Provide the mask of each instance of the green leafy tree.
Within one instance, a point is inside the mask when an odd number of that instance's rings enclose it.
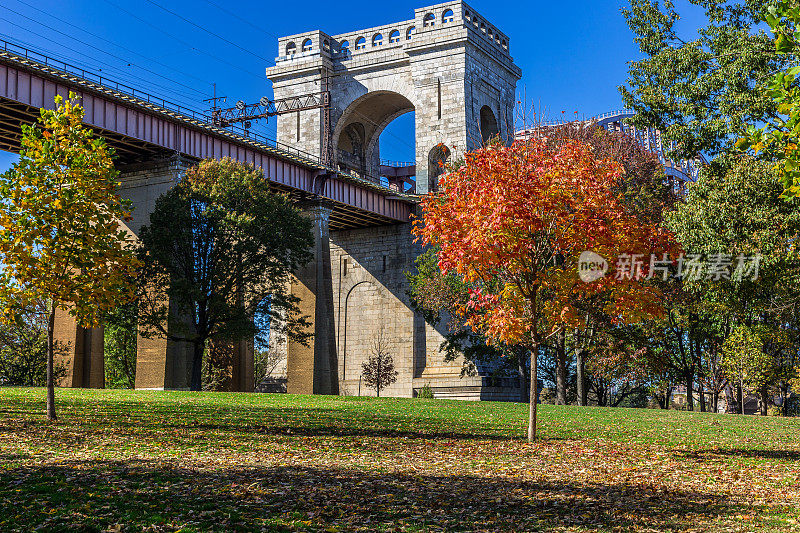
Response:
[[[0,324],[0,385],[46,386],[47,338],[47,302],[39,300],[34,302],[31,308],[18,313],[15,321],[8,324]]]
[[[310,222],[286,197],[273,192],[260,169],[226,158],[221,160],[205,160],[189,170],[181,182],[157,200],[149,225],[142,228],[140,234],[142,262],[139,307],[143,335],[165,337],[174,341],[190,343],[193,347],[190,382],[191,390],[201,390],[203,357],[209,343],[231,344],[254,336],[259,331],[256,322],[267,321],[270,329],[287,333],[289,337],[302,341],[306,338],[307,320],[299,315],[298,298],[288,292],[291,274],[312,258],[313,239]]]
[[[719,314],[727,314],[738,321],[753,320],[763,312],[793,304],[797,299],[798,268],[792,244],[800,232],[800,212],[779,198],[782,186],[769,163],[757,161],[749,157],[725,156],[705,170],[696,184],[690,187],[686,200],[668,218],[668,224],[687,252],[731,263],[730,275],[711,275],[706,271],[686,279],[688,288],[701,291],[708,308]],[[740,256],[754,258],[749,261],[739,260]]]
[[[763,342],[760,336],[752,329],[745,326],[739,326],[733,330],[723,346],[722,366],[729,375],[731,380],[738,383],[744,391],[745,388],[759,389],[768,381],[772,358],[763,349]],[[740,404],[741,414],[744,414],[744,400]]]
[[[800,71],[800,67],[797,63],[800,53],[800,6],[796,0],[778,0],[772,2],[762,14],[775,36],[774,43],[775,53],[785,59],[788,64],[777,72],[764,84],[760,87],[763,96],[771,98],[777,107],[777,113],[761,128],[751,125],[747,136],[741,139],[739,147],[751,146],[755,152],[776,162],[775,168],[781,176],[785,190],[784,197],[796,197],[800,191],[800,100],[800,84],[796,81]]]
[[[779,197],[783,187],[769,164],[746,156],[724,155],[703,170],[698,182],[689,187],[686,199],[668,218],[668,224],[689,254],[699,254],[706,259],[707,268],[684,280],[684,288],[692,294],[693,308],[690,315],[681,310],[688,333],[688,344],[693,350],[703,377],[712,383],[712,394],[724,387],[719,378],[721,347],[733,330],[740,327],[761,324],[776,331],[790,326],[793,322],[792,314],[787,314],[797,303],[799,273],[792,244],[800,232],[800,212]],[[710,271],[714,263],[730,265],[725,271]],[[771,357],[780,359],[778,351]]]
[[[84,112],[73,94],[68,101],[56,96],[56,110],[42,110],[37,125],[22,127],[20,159],[11,170],[0,176],[0,261],[4,268],[0,274],[0,300],[3,306],[2,320],[12,322],[37,299],[48,300],[47,417],[52,420],[56,418],[54,384],[53,353],[54,349],[53,332],[56,309],[68,310],[82,326],[95,326],[107,310],[130,298],[133,292],[131,283],[137,263],[129,235],[118,221],[129,216],[127,206],[117,194],[118,174],[113,165],[113,150],[82,123]]]
[[[107,388],[122,388],[133,389],[135,385],[137,347],[137,330],[138,308],[135,301],[112,309],[104,318],[103,322],[105,331],[104,347],[105,369],[105,380]]]
[[[680,14],[672,0],[631,0],[630,7],[623,12],[644,58],[630,63],[628,84],[620,89],[625,105],[637,111],[631,123],[639,127],[655,127],[662,131],[664,140],[675,141],[674,157],[692,159],[702,153],[713,156],[731,149],[748,124],[765,122],[776,116],[776,103],[758,88],[777,70],[783,69],[788,63],[788,58],[777,54],[770,35],[756,26],[761,22],[764,0],[689,0],[689,4],[703,8],[707,24],[693,32],[680,33],[678,26]]]

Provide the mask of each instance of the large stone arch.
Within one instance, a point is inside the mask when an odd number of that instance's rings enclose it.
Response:
[[[379,152],[378,139],[385,128],[397,117],[415,110],[415,104],[406,96],[397,92],[386,90],[377,90],[368,92],[353,100],[344,110],[334,125],[332,137],[332,142],[334,149],[334,158],[337,164],[346,168],[373,176],[377,175],[379,163]],[[363,130],[363,164],[362,168],[354,168],[353,162],[346,154],[347,145],[351,145],[349,139],[343,138],[352,129],[354,124],[359,124]]]

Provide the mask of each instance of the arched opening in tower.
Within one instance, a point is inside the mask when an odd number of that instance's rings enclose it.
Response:
[[[446,165],[450,160],[451,153],[448,147],[444,144],[440,143],[431,150],[428,155],[428,192],[436,192],[439,188],[439,177],[444,173]]]
[[[480,111],[480,127],[482,144],[486,144],[492,138],[499,134],[499,129],[497,120],[493,111],[489,106],[483,106]]]
[[[409,192],[415,190],[416,162],[414,115],[414,105],[403,95],[390,91],[374,91],[366,94],[357,99],[348,106],[336,122],[333,137],[334,155],[339,169],[387,186],[401,192]]]

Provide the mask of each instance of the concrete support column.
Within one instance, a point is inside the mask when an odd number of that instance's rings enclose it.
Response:
[[[243,340],[237,343],[231,372],[232,390],[238,392],[254,392],[254,344],[252,340]]]
[[[59,386],[75,388],[104,388],[105,379],[104,372],[104,331],[103,327],[91,328],[84,328],[78,325],[75,320],[68,312],[57,308],[54,327],[55,357],[56,368],[61,367],[65,372],[59,379]]]
[[[221,380],[217,385],[216,390],[230,392],[254,392],[254,348],[253,339],[231,343],[218,340],[209,344],[209,356],[216,370],[222,370]]]
[[[137,339],[137,359],[135,389],[189,390],[190,386],[192,347],[191,343],[174,341],[162,336],[147,338],[140,334]],[[167,331],[176,332],[187,326],[178,319],[178,312],[175,305],[170,301]]]
[[[292,294],[300,299],[301,314],[310,316],[312,337],[307,346],[290,340],[287,347],[287,389],[288,393],[309,394],[339,394],[338,365],[335,337],[333,294],[330,255],[329,218],[332,210],[330,206],[321,200],[305,206],[304,212],[313,222],[314,242],[314,259],[299,271],[293,281],[291,288]]]

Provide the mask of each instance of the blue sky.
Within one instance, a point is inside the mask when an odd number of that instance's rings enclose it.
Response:
[[[4,0],[0,6],[0,38],[20,43],[118,80],[197,109],[204,109],[203,98],[211,97],[212,83],[216,83],[218,94],[227,96],[230,104],[240,99],[254,102],[273,93],[263,71],[277,56],[277,37],[317,29],[335,34],[413,18],[414,9],[438,2],[405,0],[386,3],[362,0],[283,2],[204,0]],[[512,55],[524,74],[517,91],[548,116],[573,115],[589,116],[620,108],[621,103],[617,87],[625,82],[628,61],[637,57],[637,50],[620,11],[628,0],[528,0],[519,2],[475,0],[469,4],[511,38]],[[408,115],[394,122],[382,136],[381,157],[395,160],[413,160],[413,119]],[[12,156],[0,152],[0,170],[9,166]],[[269,133],[274,131],[274,124],[259,126]]]

